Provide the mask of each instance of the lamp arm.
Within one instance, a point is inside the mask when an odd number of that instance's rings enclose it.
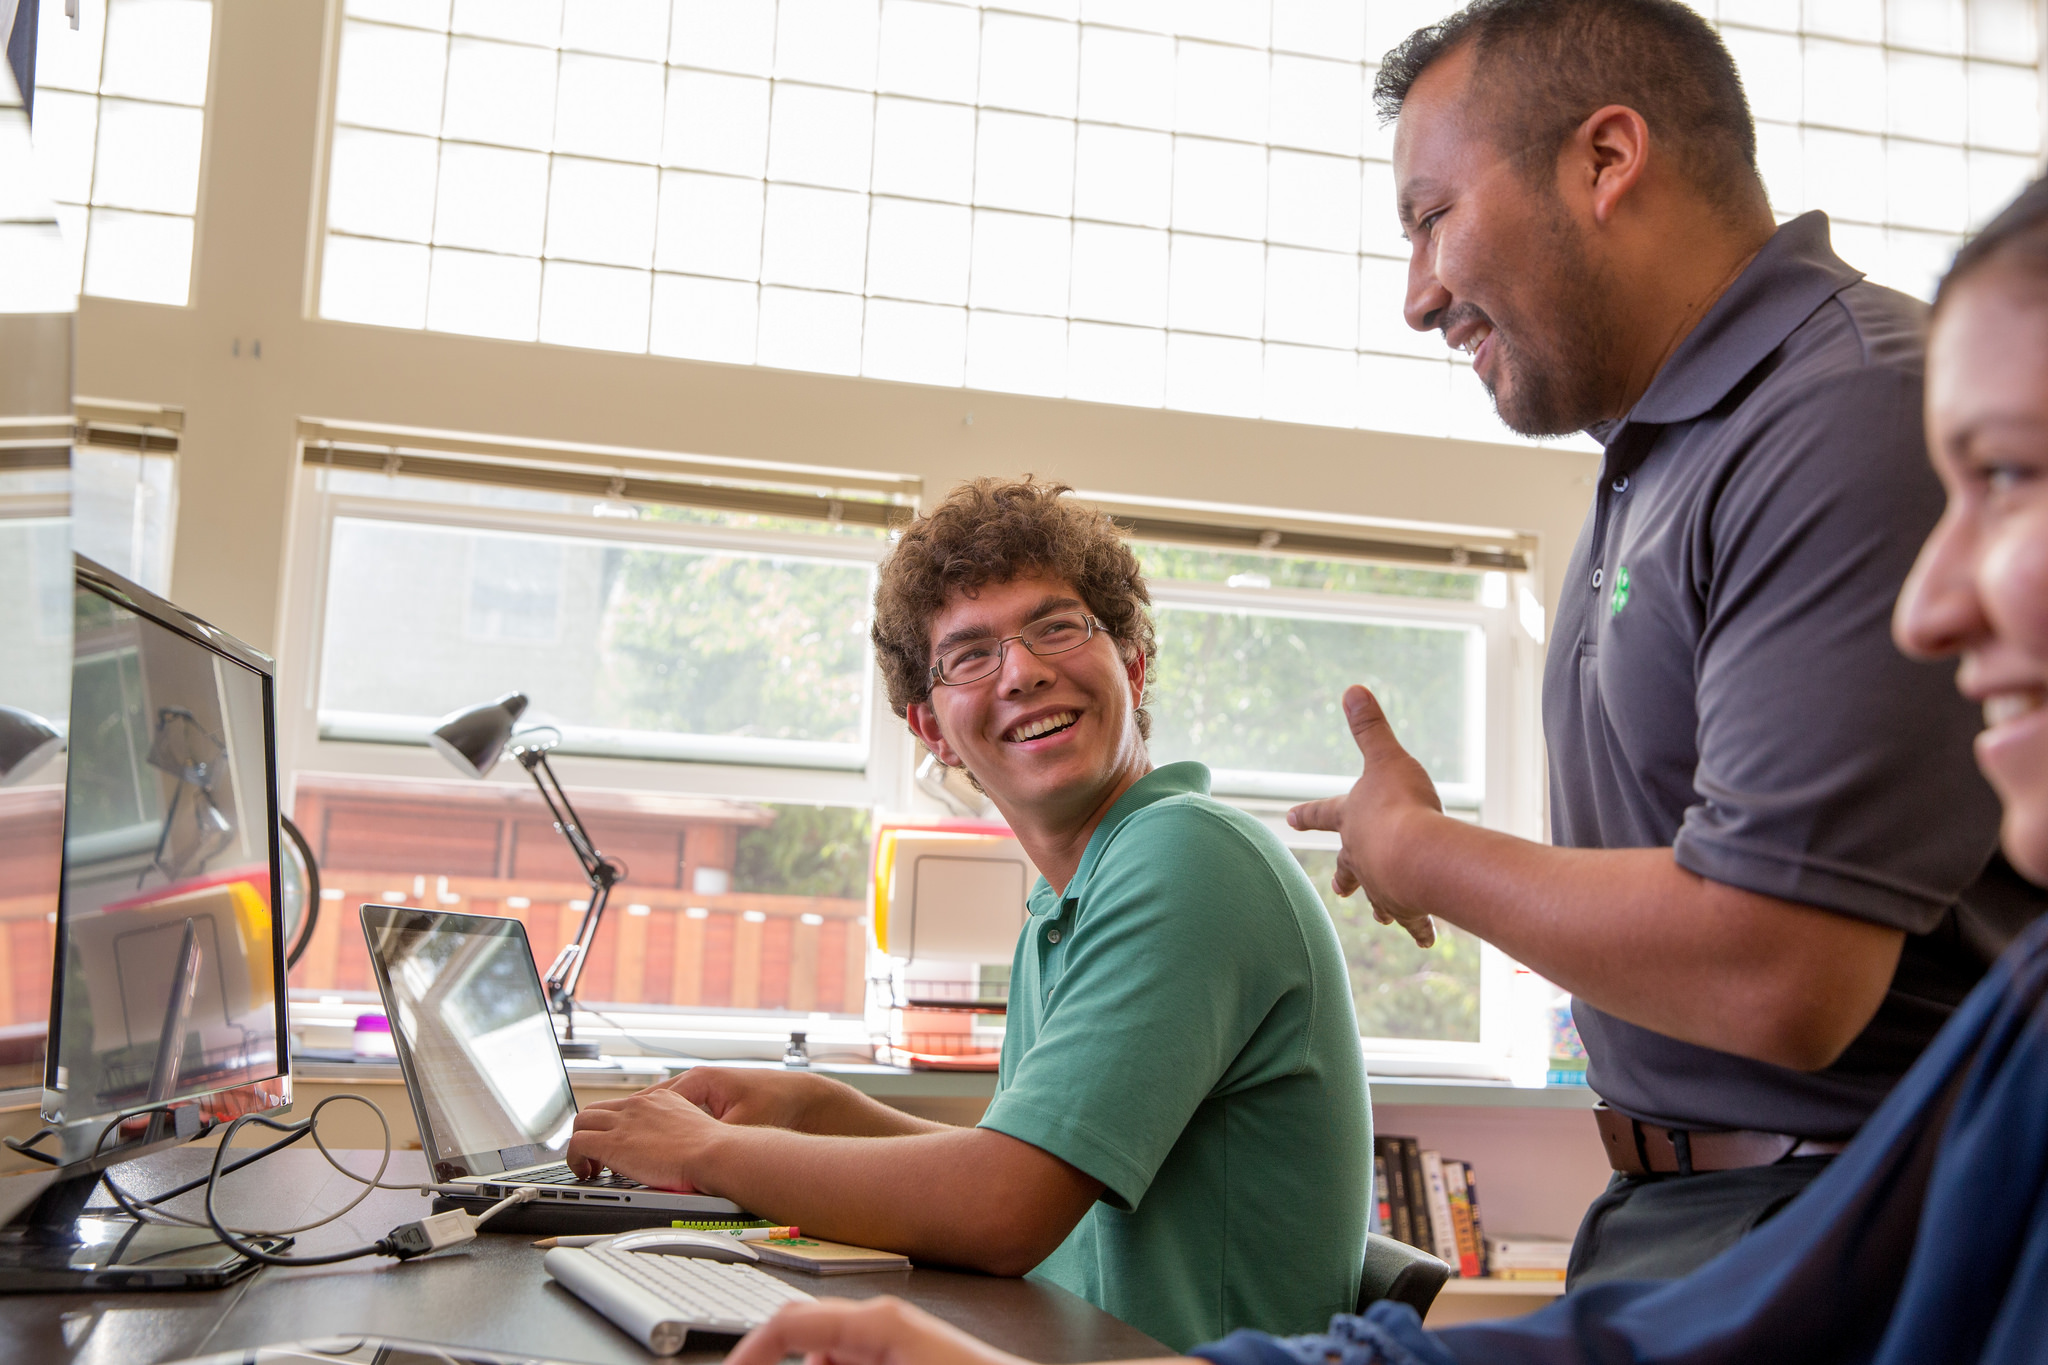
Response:
[[[575,939],[554,960],[543,983],[551,1006],[569,1021],[567,1037],[574,1038],[571,1004],[612,887],[621,875],[619,866],[599,853],[585,831],[567,795],[542,750],[526,750],[517,756],[534,780],[559,830],[564,834],[591,887],[591,897],[581,919]]]

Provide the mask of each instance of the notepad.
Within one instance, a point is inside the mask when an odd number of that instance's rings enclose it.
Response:
[[[827,1275],[910,1268],[911,1263],[907,1257],[894,1253],[807,1238],[750,1242],[745,1244],[758,1255],[760,1262],[820,1275]]]

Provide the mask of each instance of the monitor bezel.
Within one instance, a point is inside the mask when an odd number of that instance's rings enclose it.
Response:
[[[68,949],[68,879],[60,879],[41,1114],[57,1133],[55,1148],[43,1147],[64,1166],[82,1174],[192,1139],[243,1114],[290,1109],[292,1096],[287,972],[283,929],[273,921],[271,940],[278,1069],[274,1076],[177,1097],[169,1106],[141,1104],[81,1117],[66,1112],[65,1095],[56,1088],[64,998],[64,964]],[[268,655],[85,556],[74,554],[75,584],[257,675],[261,688],[265,737],[264,777],[272,816],[281,815],[275,701],[275,662]],[[282,827],[274,817],[268,825],[269,905],[282,906]],[[134,1119],[163,1108],[194,1109],[198,1123],[139,1126]],[[111,1122],[121,1126],[104,1146],[99,1141]]]
[[[411,926],[400,922],[400,917],[449,931],[506,933],[518,939],[536,998],[552,1022],[553,1011],[549,1009],[523,922],[513,917],[364,902],[358,910],[370,962],[387,1018],[395,1006],[387,964],[380,953],[377,930]],[[484,1177],[564,1159],[567,1143],[556,1149],[536,1143],[440,1158],[435,1151],[435,1132],[424,1104],[418,1069],[402,1031],[394,1026],[390,1034],[406,1085],[422,1147],[437,1180],[445,1181],[470,1177]],[[572,1113],[580,1112],[572,1079],[558,1052],[550,1050],[567,1092]],[[465,928],[466,924],[489,926],[488,930]]]

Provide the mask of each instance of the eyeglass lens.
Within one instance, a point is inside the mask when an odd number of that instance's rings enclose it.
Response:
[[[938,681],[956,685],[989,676],[1000,668],[1009,639],[1020,640],[1032,654],[1043,657],[1075,649],[1091,638],[1094,627],[1093,619],[1084,613],[1062,613],[1032,621],[1016,636],[1000,640],[990,637],[966,641],[945,652],[937,662]]]

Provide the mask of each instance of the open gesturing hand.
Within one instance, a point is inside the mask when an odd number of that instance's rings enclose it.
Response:
[[[1394,868],[1408,830],[1415,828],[1417,816],[1441,816],[1441,803],[1426,770],[1400,744],[1375,697],[1367,688],[1354,685],[1343,696],[1344,711],[1362,759],[1362,775],[1347,794],[1295,806],[1287,816],[1293,829],[1337,832],[1343,842],[1332,887],[1340,897],[1364,890],[1380,923],[1401,925],[1423,948],[1433,945],[1436,930],[1429,914],[1420,908],[1404,904],[1394,884]]]

